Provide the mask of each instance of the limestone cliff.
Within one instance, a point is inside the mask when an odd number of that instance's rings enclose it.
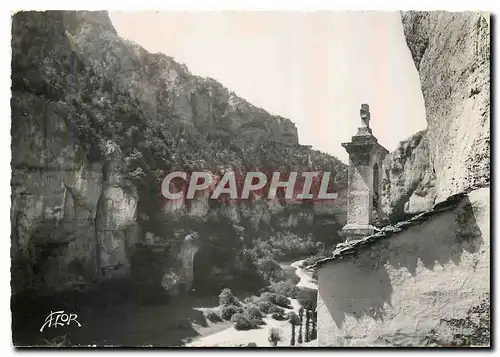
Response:
[[[381,202],[383,217],[392,221],[399,221],[405,218],[405,215],[424,211],[433,206],[436,195],[435,192],[435,175],[430,165],[429,155],[426,131],[422,131],[417,133],[407,140],[400,143],[397,149],[386,156],[382,164],[383,170],[381,177]]]
[[[48,12],[21,12],[14,15],[12,23],[12,261],[12,285],[14,294],[25,292],[47,294],[66,289],[86,288],[94,282],[132,276],[175,293],[189,288],[193,278],[193,260],[196,252],[214,244],[213,239],[225,235],[219,230],[225,221],[230,227],[225,258],[209,264],[233,263],[243,249],[241,237],[234,234],[236,224],[250,231],[259,229],[260,225],[288,228],[296,226],[299,218],[310,223],[316,215],[333,217],[341,225],[345,211],[342,200],[331,207],[314,207],[297,213],[278,202],[211,206],[205,196],[173,208],[160,199],[160,183],[167,172],[174,170],[207,170],[218,173],[228,170],[248,170],[259,167],[278,169],[305,168],[337,172],[336,182],[341,190],[345,188],[345,166],[335,158],[298,144],[297,131],[291,120],[272,115],[230,92],[215,80],[193,76],[186,67],[166,55],[149,53],[139,46],[118,37],[106,12]]]
[[[262,109],[254,106],[227,89],[215,80],[192,75],[185,65],[180,64],[164,54],[151,54],[135,43],[120,38],[113,27],[107,13],[82,12],[67,12],[63,14],[68,36],[76,53],[99,75],[112,80],[114,90],[124,91],[141,104],[141,109],[152,116],[168,113],[169,117],[198,129],[229,136],[240,135],[247,137],[265,137],[269,139],[292,144],[298,143],[296,126],[289,120],[278,116],[274,116]],[[96,99],[107,101],[106,97]]]
[[[489,14],[468,12],[456,13],[439,11],[433,12],[417,12],[411,11],[402,13],[402,21],[407,44],[419,73],[425,105],[428,128],[417,142],[415,137],[405,142],[386,160],[389,168],[385,177],[385,194],[389,197],[383,210],[390,215],[401,215],[405,206],[408,212],[421,211],[431,207],[434,202],[438,202],[453,194],[461,191],[489,185],[490,177],[490,27]],[[399,175],[394,175],[392,171],[395,167],[404,168]]]

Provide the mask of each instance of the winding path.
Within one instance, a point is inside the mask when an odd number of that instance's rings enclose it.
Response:
[[[236,347],[240,345],[245,345],[251,342],[255,343],[259,347],[269,347],[268,336],[270,328],[278,328],[281,332],[282,340],[278,343],[278,347],[289,347],[291,330],[288,321],[276,321],[269,316],[262,319],[267,323],[262,328],[244,331],[238,331],[233,326],[216,333],[198,338],[185,345],[185,347]],[[289,265],[296,269],[295,273],[300,279],[296,286],[307,288],[317,289],[317,285],[312,281],[310,273],[299,267],[303,260],[299,260]],[[290,299],[293,310],[284,310],[287,311],[294,311],[297,313],[301,306],[296,299]]]
[[[317,285],[312,278],[312,277],[311,273],[301,268],[300,267],[300,266],[304,260],[300,260],[291,264],[292,268],[296,268],[295,273],[300,279],[299,283],[295,284],[299,287],[309,288],[312,289],[317,290]]]

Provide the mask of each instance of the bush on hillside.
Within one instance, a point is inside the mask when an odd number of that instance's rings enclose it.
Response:
[[[247,305],[254,304],[258,302],[260,297],[253,295],[249,297],[246,297],[243,301],[244,304]]]
[[[241,304],[238,300],[233,294],[230,289],[226,288],[220,292],[219,297],[219,306],[223,307],[228,306],[241,306]]]
[[[274,305],[269,301],[265,301],[263,300],[258,303],[259,310],[263,313],[266,314],[270,312],[270,308],[276,305]]]
[[[233,324],[236,330],[248,330],[258,328],[258,324],[247,315],[249,314],[241,313],[236,313],[231,317],[231,321]]]
[[[225,320],[230,320],[234,314],[238,313],[242,313],[244,311],[243,308],[235,306],[226,306],[222,308],[221,313],[221,317]]]
[[[273,319],[279,321],[283,321],[287,319],[286,315],[283,313],[274,313],[271,315]]]
[[[262,314],[258,306],[254,304],[250,304],[252,305],[248,305],[245,309],[246,313],[253,319],[262,319]]]
[[[276,297],[272,300],[270,301],[277,305],[284,308],[291,308],[291,300],[286,297],[282,295],[276,295]]]
[[[281,232],[277,231],[274,236],[270,236],[265,240],[260,240],[256,241],[253,248],[256,256],[265,258],[266,259],[283,260],[294,259],[305,256],[316,254],[318,250],[315,239],[311,234],[299,234],[289,231]]]
[[[264,292],[266,293],[261,294],[261,300],[268,301],[276,305],[286,308],[291,308],[291,302],[287,297],[273,293],[269,292]]]
[[[276,313],[283,314],[284,316],[285,312],[284,309],[275,305],[272,305],[269,310],[269,313]]]
[[[209,310],[205,312],[205,315],[208,320],[212,322],[219,322],[223,321],[222,317],[214,310]]]
[[[276,282],[272,284],[269,288],[269,290],[273,293],[287,297],[294,298],[296,298],[299,292],[299,288],[296,285],[289,282],[283,281],[279,281],[281,282]]]

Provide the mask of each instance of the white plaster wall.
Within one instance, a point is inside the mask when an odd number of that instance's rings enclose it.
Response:
[[[489,187],[473,191],[467,200],[453,210],[438,215],[391,238],[387,238],[360,252],[356,256],[325,264],[319,272],[318,317],[318,346],[421,346],[425,344],[432,328],[440,332],[440,319],[463,318],[471,307],[477,305],[481,297],[490,292],[490,250]],[[445,341],[448,336],[441,336]]]

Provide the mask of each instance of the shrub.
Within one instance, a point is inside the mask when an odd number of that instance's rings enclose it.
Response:
[[[287,319],[287,318],[284,313],[284,312],[282,313],[280,312],[276,312],[271,315],[271,316],[274,320],[283,321]]]
[[[277,305],[286,308],[291,308],[291,301],[286,297],[282,295],[276,295],[276,298],[272,302]]]
[[[258,306],[254,304],[253,304],[246,306],[246,312],[250,318],[255,319],[262,319],[262,314]]]
[[[300,324],[300,320],[298,316],[295,312],[292,311],[287,314],[287,318],[290,324],[293,325],[298,325]]]
[[[254,295],[250,297],[246,297],[243,301],[243,303],[247,305],[250,304],[255,303],[257,302],[259,298],[256,296]]]
[[[225,320],[230,320],[234,314],[243,312],[243,310],[241,307],[233,306],[226,306],[222,308],[221,313],[221,317]]]
[[[287,260],[315,254],[318,250],[315,239],[311,232],[296,233],[288,231],[289,232],[278,232],[274,235],[269,237],[264,241],[260,240],[255,244],[254,249],[258,257],[269,257],[278,260]]]
[[[273,295],[277,295],[267,291],[262,293],[259,299],[262,301],[265,301],[272,302],[273,298]]]
[[[231,318],[231,322],[233,323],[236,330],[248,330],[253,329],[258,327],[257,323],[250,318],[247,314],[241,313],[235,313]]]
[[[219,295],[219,306],[223,307],[228,306],[241,306],[240,302],[238,300],[232,293],[230,289],[226,288],[224,289],[223,289]]]
[[[251,342],[247,344],[246,347],[257,347],[257,344],[253,342]]]
[[[266,292],[261,295],[261,299],[267,301],[268,301],[276,305],[286,308],[291,308],[291,303],[290,301],[287,297],[273,293],[270,292]]]
[[[269,313],[277,313],[285,315],[283,314],[285,314],[284,309],[275,305],[272,305],[269,310]]]
[[[276,328],[271,328],[269,331],[268,340],[270,343],[272,347],[277,346],[278,342],[281,341],[282,338],[281,337],[280,330]]]
[[[262,319],[253,319],[252,321],[257,325],[259,326],[264,325],[266,325],[266,322]]]
[[[205,312],[205,315],[208,320],[212,322],[219,322],[223,321],[223,320],[219,314],[214,310],[209,310]]]
[[[285,297],[296,298],[299,292],[299,288],[294,284],[291,283],[291,282],[282,281],[271,284],[270,288],[269,288],[271,292],[276,293],[274,294],[285,296]]]
[[[260,301],[258,304],[259,309],[262,313],[266,314],[270,312],[271,311],[269,311],[272,306],[276,306],[271,303],[272,302],[266,301]]]

